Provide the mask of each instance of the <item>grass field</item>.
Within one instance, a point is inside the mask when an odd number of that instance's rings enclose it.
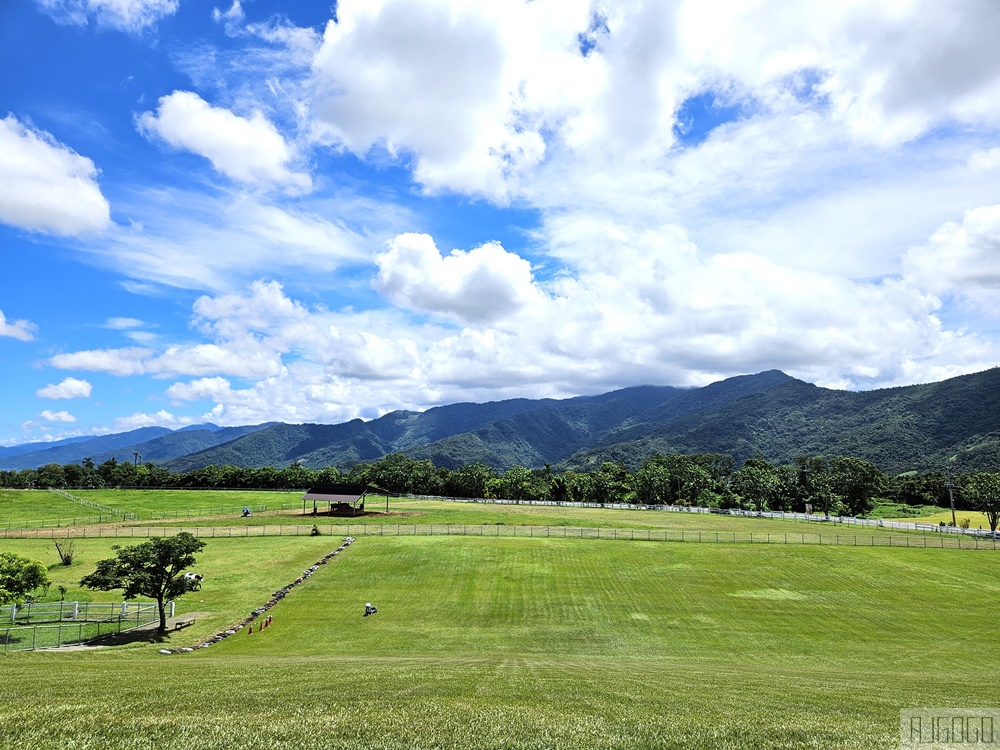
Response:
[[[985,514],[980,512],[963,510],[958,510],[955,514],[957,522],[961,523],[963,519],[969,519],[971,529],[977,529],[981,527],[988,530],[990,527]],[[943,510],[939,509],[938,511],[916,519],[920,523],[938,524],[942,521],[949,525],[952,520],[952,515],[950,510]],[[898,519],[911,522],[915,519]]]
[[[243,506],[279,508],[283,505],[296,504],[301,494],[280,491],[202,490],[82,490],[74,489],[67,494],[123,512],[132,513],[140,520],[199,517],[208,514],[225,514],[230,517],[238,517]],[[98,516],[109,516],[108,512],[79,503],[53,492],[38,490],[0,490],[0,527],[22,528],[26,526],[64,526],[97,523]],[[112,521],[117,515],[111,514]]]
[[[155,644],[86,652],[0,654],[0,728],[11,746],[39,748],[565,748],[897,748],[900,707],[996,707],[1000,697],[994,678],[998,557],[991,551],[714,545],[519,538],[423,537],[364,537],[273,608],[274,626],[254,635],[240,633],[209,649],[163,657]],[[335,545],[329,537],[211,539],[196,567],[207,576],[203,590],[182,599],[182,611],[200,613],[196,625],[170,636],[171,646],[191,644],[244,615]],[[50,572],[78,581],[114,541],[86,539],[74,567]],[[2,547],[56,564],[50,541],[3,540]],[[368,599],[380,607],[376,617],[360,617]]]
[[[79,517],[98,516],[98,511],[88,508],[52,493],[37,491],[0,489],[0,523],[15,522]]]
[[[547,506],[480,504],[400,498],[390,499],[387,515],[383,498],[371,498],[367,508],[376,513],[357,520],[366,525],[423,526],[529,525],[533,526],[636,529],[669,529],[714,532],[792,534],[807,533],[871,533],[870,528],[838,523],[656,511]],[[132,526],[147,527],[151,519],[163,526],[190,527],[195,517],[198,527],[237,527],[340,522],[321,515],[316,518],[304,514],[297,493],[229,490],[73,490],[74,495],[138,515]],[[25,521],[40,520],[43,527],[78,525],[97,512],[47,491],[0,491],[0,532],[9,524],[12,529],[25,528]],[[907,522],[935,523],[951,516],[947,511],[933,516],[895,519]],[[238,516],[241,507],[266,505],[270,510],[245,519]],[[960,517],[969,516],[974,530],[981,525],[988,528],[983,515],[961,510]],[[894,529],[893,534],[925,533]]]

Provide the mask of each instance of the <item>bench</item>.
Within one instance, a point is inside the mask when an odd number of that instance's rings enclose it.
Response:
[[[175,622],[174,629],[180,629],[191,625],[195,623],[196,618],[192,617],[181,619]]]

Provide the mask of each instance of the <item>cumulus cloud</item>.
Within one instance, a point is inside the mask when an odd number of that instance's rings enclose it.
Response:
[[[57,399],[86,398],[90,396],[92,391],[92,384],[85,380],[68,377],[57,384],[50,384],[43,388],[37,390],[36,395],[43,398]]]
[[[958,298],[993,316],[1000,316],[1000,209],[1000,205],[980,207],[966,212],[961,222],[949,222],[940,227],[930,238],[927,244],[911,248],[904,258],[905,277],[916,286],[939,295]]]
[[[35,0],[58,23],[82,26],[94,23],[98,26],[134,33],[139,33],[153,26],[160,20],[175,13],[179,5],[179,0]]]
[[[91,160],[76,153],[45,132],[37,130],[9,115],[0,121],[0,193],[0,222],[29,230],[64,236],[70,236],[102,231],[110,225],[110,208],[97,183],[98,171]]]
[[[31,341],[34,336],[34,332],[37,328],[35,324],[27,320],[8,320],[1,309],[0,312],[0,336],[4,336],[14,338],[21,341]]]
[[[505,251],[499,243],[494,242],[482,245],[470,251],[453,250],[443,258],[429,235],[409,233],[395,237],[388,242],[385,250],[374,258],[379,271],[374,283],[375,287],[397,304],[418,311],[445,315],[472,322],[483,322],[507,318],[537,297],[538,293],[533,285],[530,264],[519,256]]]
[[[196,324],[204,331],[226,339],[236,339],[252,333],[272,332],[281,327],[305,321],[309,316],[307,308],[286,296],[280,283],[274,281],[256,280],[250,284],[246,292],[231,293],[215,296],[204,295],[196,300],[193,307]]]
[[[805,107],[820,114],[849,138],[885,148],[914,140],[933,127],[950,122],[989,125],[1000,111],[1000,55],[990,41],[1000,33],[1000,11],[992,0],[965,0],[945,6],[930,1],[886,4],[847,2],[815,8],[784,0],[720,7],[699,2],[616,3],[596,9],[584,1],[469,3],[458,0],[351,0],[337,4],[337,21],[329,23],[313,66],[312,110],[322,130],[334,142],[362,156],[375,146],[414,155],[414,177],[430,190],[449,189],[506,201],[513,195],[534,196],[530,177],[563,152],[568,158],[631,164],[653,157],[668,157],[677,143],[675,129],[684,106],[691,98],[707,94],[752,112],[780,113],[788,121]]]
[[[66,423],[74,423],[77,421],[76,417],[66,411],[54,412],[50,410],[44,410],[37,416],[41,419],[49,422]]]
[[[288,164],[295,159],[295,153],[274,125],[259,111],[253,111],[249,117],[242,117],[225,108],[212,106],[195,93],[179,90],[160,98],[156,113],[145,112],[136,119],[140,129],[144,134],[157,136],[175,148],[187,150],[209,159],[216,170],[243,184],[256,185],[276,184],[295,192],[309,191],[312,183],[308,173],[291,171]]]
[[[120,432],[129,431],[145,427],[160,426],[172,429],[178,429],[198,422],[198,419],[189,417],[175,415],[165,410],[160,410],[152,414],[137,412],[127,417],[117,418],[114,422],[114,432]]]
[[[187,402],[208,399],[220,401],[228,397],[232,390],[230,381],[222,377],[199,378],[187,383],[175,383],[166,389],[166,394],[171,398],[180,402]]]
[[[415,177],[429,189],[456,189],[505,202],[510,194],[507,183],[540,162],[545,152],[544,141],[529,118],[519,116],[523,67],[537,61],[530,52],[533,37],[542,31],[534,24],[522,23],[519,37],[511,33],[532,9],[520,3],[480,4],[394,0],[379,2],[351,0],[337,4],[337,22],[328,23],[321,47],[313,63],[315,96],[312,104],[326,137],[362,156],[378,145],[395,154],[406,151],[416,155]],[[572,40],[573,31],[563,30],[564,41]]]

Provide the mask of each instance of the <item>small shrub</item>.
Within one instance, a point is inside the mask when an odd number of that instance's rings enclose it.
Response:
[[[971,519],[967,518],[964,518],[959,521],[959,526],[964,529],[969,529],[970,525]]]

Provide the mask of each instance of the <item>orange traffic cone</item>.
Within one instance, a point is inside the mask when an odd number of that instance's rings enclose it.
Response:
[[[254,630],[253,629],[253,625],[251,624],[248,631],[248,634],[253,634]]]

